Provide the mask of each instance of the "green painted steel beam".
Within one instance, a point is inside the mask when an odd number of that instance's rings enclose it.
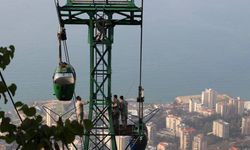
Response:
[[[69,20],[71,19],[65,19],[67,20],[63,20],[62,23],[65,24],[73,24],[80,25],[84,24],[87,25],[91,22],[87,19],[82,19],[84,20],[79,19],[75,20],[73,19]],[[118,25],[141,25],[141,21],[137,21],[133,20],[135,21],[121,20],[116,20],[118,21],[114,21],[115,23],[113,24]]]
[[[112,69],[111,65],[112,55],[112,47],[114,36],[114,27],[118,25],[142,25],[142,10],[140,7],[136,7],[133,0],[128,0],[127,3],[121,4],[112,4],[108,2],[116,2],[107,0],[101,2],[107,2],[110,4],[92,3],[75,3],[78,2],[86,2],[86,0],[68,0],[66,5],[62,6],[57,5],[58,17],[59,17],[60,25],[70,25],[74,24],[79,25],[88,25],[88,33],[90,48],[90,93],[89,97],[90,101],[89,108],[89,113],[88,118],[93,121],[94,126],[92,130],[85,133],[84,150],[95,149],[107,149],[117,150],[116,139],[115,141],[116,132],[114,128],[112,112],[112,94],[111,90],[112,80]],[[111,143],[111,147],[107,148],[105,145],[107,135]],[[102,40],[98,40],[98,36],[98,32],[101,33]],[[102,21],[98,25],[98,21]],[[104,17],[101,16],[102,13]]]
[[[94,6],[96,7],[86,6],[82,6],[84,7],[78,6],[64,6],[59,8],[61,9],[59,10],[64,11],[87,11],[85,12],[90,11],[108,11],[112,12],[117,11],[129,12],[133,11],[134,12],[141,12],[141,8],[135,7],[108,7],[109,6],[102,7]]]
[[[116,18],[112,17],[109,21],[111,22],[113,26],[120,25],[141,25],[142,23],[142,9],[138,7],[132,6],[134,7],[128,7],[108,6],[103,7],[99,6],[88,6],[82,5],[84,6],[79,5],[73,6],[68,6],[66,5],[61,7],[59,5],[57,9],[61,23],[62,24],[83,24],[88,25],[90,24],[90,20],[89,15],[97,14],[99,12],[103,12],[107,14],[109,14],[113,16],[116,16]]]
[[[66,5],[73,6],[71,5],[78,6],[87,6],[85,5],[90,6],[121,6],[126,7],[135,6],[134,0],[121,0],[123,1],[119,0],[120,1],[112,0],[67,0],[67,1]]]

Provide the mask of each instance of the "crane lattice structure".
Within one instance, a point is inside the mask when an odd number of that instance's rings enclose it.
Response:
[[[135,4],[134,0],[67,0],[66,4],[61,6],[57,0],[56,5],[61,28],[65,25],[79,24],[80,25],[88,25],[88,32],[90,48],[90,101],[88,118],[92,121],[94,126],[92,130],[86,133],[84,141],[84,150],[99,149],[110,149],[115,150],[117,149],[115,137],[118,134],[114,128],[112,116],[112,103],[111,80],[112,70],[111,66],[112,46],[114,34],[114,27],[120,25],[129,25],[142,26],[142,3]]]

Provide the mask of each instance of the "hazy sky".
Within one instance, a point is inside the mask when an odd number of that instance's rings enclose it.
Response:
[[[239,96],[250,99],[249,88],[250,90],[250,31],[250,0],[145,0],[144,15],[144,52],[143,83],[148,99],[159,101],[168,101],[179,95],[194,94],[198,94],[205,88],[209,87],[214,88],[220,92],[228,93],[233,96]],[[0,23],[0,45],[5,46],[13,43],[17,49],[14,61],[5,73],[9,82],[16,82],[19,88],[17,97],[21,99],[45,99],[54,98],[50,90],[52,82],[51,79],[54,69],[57,63],[57,43],[56,34],[58,27],[58,23],[53,0],[2,0],[0,7],[1,20]],[[135,97],[137,92],[138,80],[138,69],[139,27],[130,27],[124,26],[115,28],[115,40],[113,50],[113,93],[123,94],[129,97]],[[84,97],[88,97],[88,84],[89,60],[86,26],[67,26],[68,42],[72,63],[76,68],[78,75],[78,82],[77,91]],[[32,94],[27,95],[27,91]]]

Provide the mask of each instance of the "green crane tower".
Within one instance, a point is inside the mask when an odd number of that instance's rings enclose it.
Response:
[[[115,150],[117,149],[115,136],[119,134],[114,130],[112,115],[112,100],[111,83],[112,71],[111,64],[112,48],[114,32],[114,27],[118,25],[129,25],[142,26],[142,19],[143,5],[141,0],[137,4],[132,0],[67,0],[66,4],[60,5],[58,0],[55,3],[57,8],[59,21],[61,26],[76,24],[88,26],[88,32],[90,48],[90,96],[89,113],[88,118],[92,121],[94,126],[92,130],[86,133],[84,141],[84,150],[99,149],[110,149]],[[143,102],[139,100],[139,102]]]

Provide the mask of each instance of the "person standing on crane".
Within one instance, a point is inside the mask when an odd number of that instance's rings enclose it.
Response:
[[[119,101],[117,95],[114,95],[112,103],[113,112],[112,113],[113,119],[113,123],[115,128],[119,127],[119,119],[120,115],[119,108]]]
[[[128,104],[126,100],[125,101],[123,96],[120,96],[120,104],[119,108],[121,113],[121,121],[124,128],[128,127],[127,126],[128,111]]]
[[[75,103],[76,109],[76,113],[78,122],[83,125],[84,113],[84,105],[88,104],[90,102],[88,101],[81,101],[81,97],[79,96],[77,96],[76,99],[76,105]]]

